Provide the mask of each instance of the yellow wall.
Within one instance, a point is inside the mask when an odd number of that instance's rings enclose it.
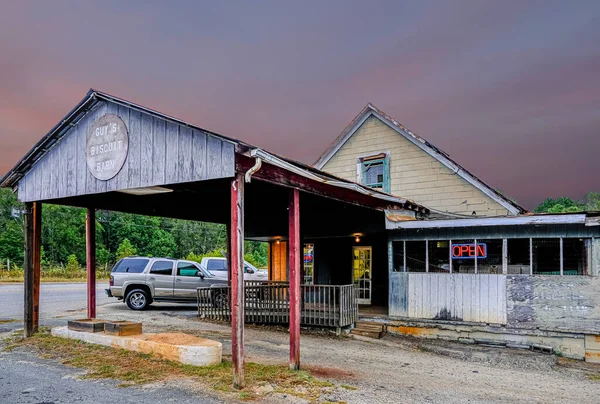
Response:
[[[506,209],[438,161],[392,129],[376,117],[371,115],[327,163],[322,170],[352,181],[357,181],[357,157],[382,152],[390,152],[390,179],[391,193],[414,201],[427,207],[443,211],[470,215],[474,210],[478,216],[493,216],[510,214]]]

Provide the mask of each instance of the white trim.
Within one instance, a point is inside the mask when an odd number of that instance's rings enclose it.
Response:
[[[374,110],[369,106],[369,112],[352,127],[345,136],[320,159],[314,166],[321,170],[325,165],[370,116],[374,116],[418,147],[437,160],[462,178],[485,194],[487,196],[502,206],[511,214],[519,214],[520,212],[517,208],[501,197],[486,185],[474,177],[442,154],[437,152],[431,147],[425,144],[423,140],[406,131],[405,131],[394,125],[387,119]]]
[[[570,214],[568,215],[527,215],[512,217],[495,217],[485,218],[463,219],[425,220],[420,220],[396,222],[392,222],[386,219],[386,229],[410,229],[433,228],[464,227],[493,226],[516,225],[556,224],[585,224],[586,214]]]
[[[320,158],[318,162],[314,165],[317,169],[321,170],[323,167],[337,152],[355,132],[368,118],[373,112],[372,110],[362,118],[348,131],[346,135],[335,144],[324,156]]]

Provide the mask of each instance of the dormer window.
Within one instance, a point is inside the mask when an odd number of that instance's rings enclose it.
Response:
[[[359,167],[360,183],[369,187],[386,192],[390,192],[389,158],[387,153],[382,153],[378,154],[359,158]]]

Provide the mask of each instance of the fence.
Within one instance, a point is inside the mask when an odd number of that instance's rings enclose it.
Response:
[[[354,285],[301,285],[301,325],[310,326],[335,327],[342,327],[350,325],[358,319],[358,307]],[[289,283],[271,281],[267,282],[245,281],[245,322],[250,323],[275,324],[284,324],[289,323]],[[218,287],[198,288],[198,311],[201,318],[223,321],[231,321],[231,289],[228,285]]]

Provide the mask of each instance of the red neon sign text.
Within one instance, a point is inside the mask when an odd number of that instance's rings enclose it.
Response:
[[[452,244],[452,258],[459,259],[474,259],[475,257],[480,258],[487,258],[487,245],[484,243],[478,243],[476,249],[474,244]]]

